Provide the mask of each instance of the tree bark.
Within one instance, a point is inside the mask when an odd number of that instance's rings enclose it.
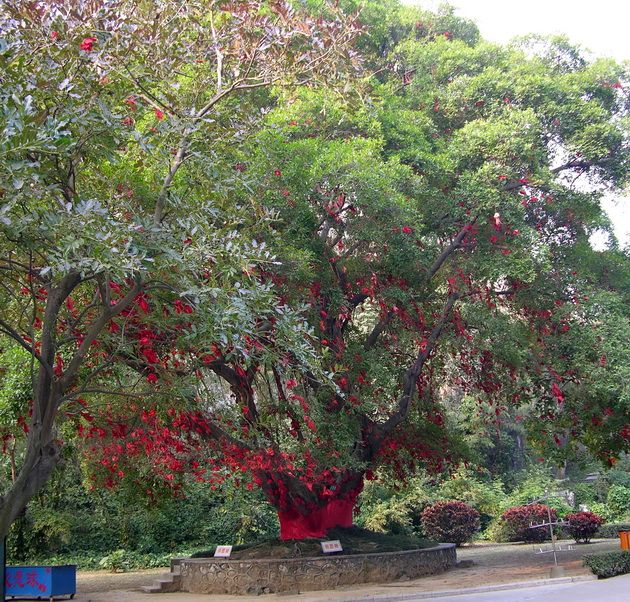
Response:
[[[307,514],[302,514],[298,508],[291,507],[284,510],[277,510],[280,523],[280,540],[295,540],[309,538],[321,538],[326,536],[328,530],[337,527],[350,527],[353,523],[353,514],[356,497],[350,497],[346,499],[335,499],[328,501],[323,507],[314,509]]]
[[[50,440],[50,436],[45,436],[41,428],[33,427],[29,434],[27,451],[25,459],[14,483],[0,500],[0,539],[6,537],[12,524],[21,512],[48,481],[61,456],[61,446],[55,441]]]
[[[363,472],[343,470],[333,483],[316,478],[307,484],[300,479],[284,472],[265,472],[262,487],[278,514],[281,529],[280,538],[284,540],[293,539],[304,539],[310,537],[325,537],[328,530],[338,526],[348,527],[353,525],[353,513],[357,498],[363,486]]]

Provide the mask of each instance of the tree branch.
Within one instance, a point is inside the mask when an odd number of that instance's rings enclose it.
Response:
[[[2,332],[14,340],[32,356],[36,359],[41,366],[48,371],[50,377],[53,378],[53,371],[51,366],[44,361],[41,355],[36,351],[34,347],[28,344],[26,340],[8,324],[4,320],[0,318],[0,331]]]
[[[154,213],[154,223],[158,224],[162,222],[164,218],[165,205],[168,192],[173,182],[175,175],[183,163],[185,158],[186,152],[190,142],[191,129],[187,127],[184,131],[180,143],[170,167],[169,171],[166,175],[157,198]],[[201,108],[191,120],[194,125],[199,121],[221,100],[237,90],[244,90],[267,86],[272,82],[270,80],[248,83],[241,79],[233,83],[230,87],[215,94],[209,102]]]
[[[389,310],[379,321],[375,326],[364,344],[364,351],[368,351],[372,349],[376,343],[379,337],[385,329],[391,322],[393,318],[394,314],[393,310]]]
[[[459,248],[461,243],[477,220],[476,216],[473,220],[464,226],[448,246],[437,258],[427,273],[427,280],[430,280],[438,271],[446,260],[453,252]]]
[[[81,344],[68,365],[68,367],[59,381],[60,389],[62,391],[66,390],[75,377],[85,358],[92,344],[97,338],[110,320],[128,307],[142,290],[142,281],[138,278],[135,282],[133,288],[114,306],[103,306],[103,311],[87,332]]]
[[[612,161],[614,159],[611,157],[607,157],[601,159],[597,161],[593,160],[579,160],[575,159],[568,162],[551,170],[552,173],[558,173],[567,169],[587,169],[593,166],[598,166],[602,163],[607,163]]]
[[[375,426],[375,432],[377,432],[381,440],[407,418],[416,384],[425,363],[434,349],[438,339],[441,334],[450,313],[455,304],[463,295],[456,293],[452,293],[448,298],[444,306],[441,316],[426,341],[425,345],[420,347],[414,364],[410,366],[403,376],[403,392],[398,403],[398,409],[386,421]]]

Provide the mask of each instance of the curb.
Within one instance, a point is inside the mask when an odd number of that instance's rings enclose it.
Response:
[[[557,578],[497,585],[464,589],[436,591],[430,592],[420,592],[409,594],[404,594],[364,597],[339,599],[335,601],[331,599],[331,602],[393,602],[402,601],[410,599],[427,599],[447,597],[470,594],[482,593],[534,587],[540,587],[550,585],[556,585],[587,581],[592,581],[597,580],[596,576],[588,576],[582,576]]]

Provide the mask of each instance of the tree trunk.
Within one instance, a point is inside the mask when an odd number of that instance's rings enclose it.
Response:
[[[312,481],[307,483],[294,475],[279,470],[274,472],[268,471],[259,475],[262,487],[269,501],[277,511],[280,523],[280,538],[283,540],[325,537],[328,530],[338,526],[348,527],[353,525],[353,513],[357,498],[363,486],[363,472],[343,471],[335,478],[315,476]]]
[[[8,534],[10,527],[21,511],[23,511],[31,500],[48,482],[54,469],[60,460],[61,450],[59,443],[54,441],[42,442],[38,428],[32,428],[29,433],[27,453],[23,464],[15,481],[0,500],[0,540],[4,539]]]
[[[49,287],[45,305],[42,331],[39,342],[40,352],[36,352],[37,346],[31,347],[28,341],[15,335],[16,340],[38,360],[37,373],[34,379],[33,404],[32,415],[26,439],[26,454],[12,485],[0,499],[0,539],[7,535],[12,523],[31,500],[47,483],[60,459],[61,445],[55,439],[55,425],[59,409],[75,381],[80,369],[83,365],[91,347],[106,327],[110,320],[132,304],[135,299],[142,291],[143,281],[138,277],[122,300],[111,305],[108,296],[101,298],[101,308],[97,316],[87,324],[79,345],[61,376],[55,373],[55,364],[58,351],[57,328],[64,323],[60,319],[61,307],[84,279],[79,272],[70,272],[62,279]]]
[[[353,526],[353,512],[356,501],[356,496],[346,499],[333,499],[327,502],[320,508],[315,508],[307,514],[302,514],[297,506],[293,506],[277,512],[280,522],[280,539],[285,540],[325,537],[328,530],[338,526],[345,527]]]

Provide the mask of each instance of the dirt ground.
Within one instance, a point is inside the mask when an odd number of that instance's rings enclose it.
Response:
[[[533,546],[529,544],[491,544],[481,543],[464,546],[458,549],[457,556],[461,565],[442,574],[411,581],[339,588],[332,592],[311,592],[299,595],[299,600],[306,602],[319,602],[369,596],[403,595],[417,591],[427,592],[449,590],[457,590],[494,585],[547,579],[554,564],[553,553],[539,553],[551,550],[551,544]],[[75,599],[79,602],[142,602],[152,600],[157,602],[211,600],[216,602],[261,600],[261,597],[237,596],[197,596],[190,594],[160,594],[156,600],[155,595],[142,594],[140,588],[164,574],[163,568],[125,573],[83,572],[77,573],[77,595]],[[589,569],[582,566],[582,555],[600,551],[619,549],[619,540],[596,540],[588,544],[577,545],[570,541],[557,542],[558,564],[564,567],[566,576],[586,576],[591,574]]]

